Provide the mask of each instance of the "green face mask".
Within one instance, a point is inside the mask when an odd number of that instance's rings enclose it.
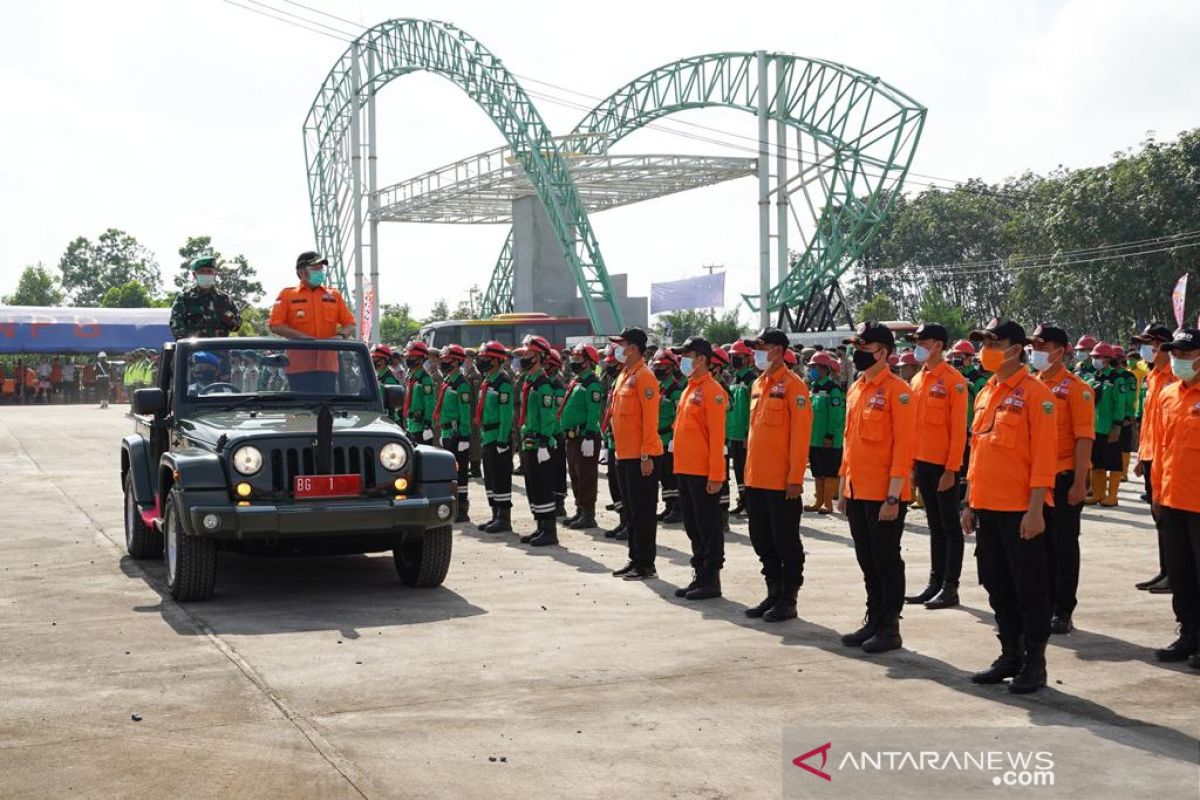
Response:
[[[310,284],[315,287],[321,286],[325,283],[326,275],[323,270],[311,270],[308,274],[308,280]]]

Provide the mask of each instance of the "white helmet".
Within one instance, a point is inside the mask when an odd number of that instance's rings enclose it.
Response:
[[[98,354],[98,358],[106,358],[107,356],[106,352],[102,351],[101,350]]]

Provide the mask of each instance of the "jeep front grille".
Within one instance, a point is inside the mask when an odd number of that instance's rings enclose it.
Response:
[[[269,460],[273,490],[277,492],[291,492],[295,476],[317,474],[315,449],[311,447],[298,448],[276,448],[271,450]],[[365,489],[376,488],[376,456],[374,448],[354,446],[333,446],[333,474],[359,474]]]

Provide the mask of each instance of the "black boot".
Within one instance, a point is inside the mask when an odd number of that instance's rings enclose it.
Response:
[[[469,507],[469,501],[465,495],[461,495],[458,502],[456,515],[454,521],[456,523],[471,522],[468,515]]]
[[[765,599],[755,606],[744,609],[744,613],[747,617],[754,618],[760,618],[764,616],[765,612],[772,608],[775,604],[781,591],[781,587],[780,582],[767,579],[766,582],[767,595]]]
[[[774,623],[796,618],[797,614],[796,602],[799,589],[799,585],[791,584],[782,586],[779,594],[774,605],[765,612],[762,617],[764,622]]]
[[[1155,594],[1168,594],[1172,592],[1170,585],[1170,580],[1168,576],[1164,576],[1163,578],[1147,587],[1147,592]]]
[[[985,685],[1002,683],[1005,679],[1014,677],[1021,671],[1022,659],[1020,648],[1020,640],[1018,636],[1012,636],[998,635],[1001,646],[1001,654],[988,669],[973,674],[969,677],[972,683]]]
[[[496,534],[508,532],[512,532],[511,521],[511,507],[497,507],[496,511],[497,515],[495,520],[487,529],[488,533]]]
[[[1135,584],[1135,588],[1142,590],[1146,590],[1161,581],[1166,577],[1164,573],[1160,573],[1149,580],[1139,582]]]
[[[593,506],[580,507],[580,508],[575,518],[567,524],[567,528],[578,530],[585,530],[592,529],[597,527]]]
[[[1046,641],[1034,643],[1026,641],[1024,660],[1020,671],[1009,684],[1009,692],[1017,694],[1026,694],[1035,692],[1044,687],[1047,681],[1047,676],[1045,655]]]
[[[856,631],[846,634],[841,637],[842,644],[849,647],[861,647],[863,643],[872,638],[877,632],[879,625],[879,613],[869,607],[868,609],[861,628]]]
[[[731,533],[729,521],[730,512],[727,506],[720,511],[722,523],[722,533],[727,534]]]
[[[702,600],[722,597],[720,578],[720,568],[717,569],[707,569],[701,572],[701,579],[694,588],[687,592],[685,596],[687,600]]]
[[[924,604],[927,609],[933,610],[957,607],[960,603],[958,592],[958,583],[947,581],[942,586],[939,592],[932,598]]]
[[[626,530],[626,513],[623,508],[618,510],[619,520],[617,526],[604,532],[605,538],[617,538],[619,534]]]
[[[740,496],[736,504],[729,512],[731,515],[738,516],[745,514],[745,509],[744,504]]]
[[[565,507],[565,497],[557,497],[555,505],[555,518],[566,518],[568,513]]]
[[[903,644],[899,628],[899,613],[894,613],[884,617],[881,621],[877,630],[873,636],[862,643],[862,651],[869,653],[881,653],[901,648]]]
[[[1186,661],[1189,657],[1197,652],[1197,634],[1193,631],[1183,629],[1178,639],[1167,647],[1155,651],[1156,659],[1163,662],[1177,662]]]
[[[555,517],[550,517],[539,521],[539,532],[530,542],[531,546],[537,547],[550,546],[559,544],[557,533],[557,525]]]
[[[700,583],[700,573],[698,569],[693,569],[692,578],[690,582],[685,586],[677,588],[674,592],[675,597],[683,598]]]
[[[1071,633],[1074,629],[1072,618],[1070,614],[1054,613],[1051,618],[1050,629],[1052,634],[1063,635]]]
[[[905,597],[905,603],[910,604],[922,604],[927,602],[937,595],[941,589],[942,583],[941,577],[931,574],[927,586],[919,594]]]
[[[469,470],[469,476],[472,478],[478,478],[482,477],[481,464],[479,463],[471,463]]]
[[[661,522],[668,524],[674,524],[682,521],[682,515],[677,499],[668,501],[666,514],[662,517]]]
[[[491,516],[488,521],[480,523],[476,526],[478,531],[485,532],[491,532],[491,528],[497,522],[497,508],[494,504],[490,506]]]

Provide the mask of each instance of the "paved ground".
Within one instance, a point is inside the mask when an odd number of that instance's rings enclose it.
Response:
[[[778,797],[783,767],[794,755],[780,742],[784,726],[842,725],[1081,728],[1133,755],[1194,764],[1200,724],[1200,674],[1149,660],[1149,650],[1174,638],[1168,597],[1135,592],[1131,584],[1155,571],[1152,522],[1127,483],[1119,510],[1085,511],[1084,570],[1076,634],[1055,639],[1049,653],[1052,687],[1035,698],[1016,699],[998,687],[972,687],[965,676],[992,661],[995,645],[985,597],[968,562],[963,607],[949,612],[909,611],[903,623],[906,650],[873,658],[840,646],[836,637],[860,622],[863,590],[843,518],[804,516],[809,560],[799,620],[769,627],[740,613],[762,593],[744,522],[733,525],[723,599],[699,603],[676,600],[671,590],[688,579],[686,535],[678,526],[660,530],[659,580],[641,584],[614,580],[607,572],[624,562],[623,547],[597,533],[564,532],[562,547],[530,552],[509,536],[491,537],[463,526],[456,534],[454,565],[443,589],[419,591],[399,587],[389,556],[267,561],[223,555],[214,601],[182,607],[160,594],[163,571],[158,562],[135,562],[123,554],[117,446],[130,424],[120,409],[2,407],[0,420],[0,796],[383,797],[590,797],[632,792],[644,797]],[[910,584],[922,583],[929,562],[923,515],[914,511],[904,543]],[[472,486],[475,514],[483,513],[482,486]],[[1090,797],[1122,795],[1105,782]],[[527,508],[516,515],[528,530]]]

